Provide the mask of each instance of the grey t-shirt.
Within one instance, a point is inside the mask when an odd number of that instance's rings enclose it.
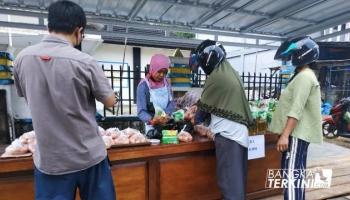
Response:
[[[26,48],[20,52],[15,61],[14,68],[14,77],[18,95],[25,97],[31,111],[32,119],[37,141],[36,151],[34,155],[34,163],[37,168],[44,173],[48,174],[57,175],[70,173],[86,169],[101,162],[107,155],[103,141],[98,132],[98,126],[95,119],[96,108],[95,99],[102,102],[113,93],[108,80],[95,60],[90,56],[77,50],[66,40],[56,35],[48,35],[39,44]]]

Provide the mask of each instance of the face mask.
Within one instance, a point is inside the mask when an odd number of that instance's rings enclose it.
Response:
[[[282,68],[281,72],[284,74],[293,74],[295,71],[296,66],[295,68],[295,66],[290,63],[292,62],[287,62],[286,64],[282,66]]]

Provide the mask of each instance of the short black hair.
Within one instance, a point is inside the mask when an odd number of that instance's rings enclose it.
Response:
[[[61,0],[63,1],[58,1],[51,4],[48,9],[48,28],[50,32],[66,33],[69,34],[73,33],[76,28],[80,28],[81,26],[84,30],[85,29],[87,22],[86,18],[85,13],[81,7],[77,4],[73,2],[65,0]]]

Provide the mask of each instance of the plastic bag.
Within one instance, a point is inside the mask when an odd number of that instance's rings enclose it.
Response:
[[[166,117],[166,114],[164,110],[158,106],[154,105],[155,111],[155,116],[153,117]]]
[[[179,140],[179,141],[184,142],[191,142],[193,139],[192,135],[189,133],[185,131],[181,131],[177,136]]]
[[[349,123],[350,121],[350,112],[347,111],[347,113],[346,111],[343,117],[343,118],[345,121],[345,122]]]
[[[177,111],[172,113],[172,118],[173,118],[175,122],[183,121],[184,120],[185,112],[185,111],[181,109]]]

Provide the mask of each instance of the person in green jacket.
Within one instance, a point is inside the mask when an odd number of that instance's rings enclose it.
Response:
[[[294,73],[287,86],[282,92],[277,106],[272,118],[272,121],[269,127],[269,132],[280,134],[277,144],[277,150],[282,152],[282,156],[281,167],[283,171],[283,178],[289,181],[285,184],[284,195],[285,200],[305,200],[305,189],[303,185],[304,178],[296,176],[296,173],[301,173],[305,172],[308,147],[310,143],[322,143],[322,129],[321,124],[322,120],[321,111],[321,95],[319,83],[314,73],[309,67],[314,65],[319,56],[319,46],[309,37],[299,37],[287,41],[282,44],[276,52],[275,59],[281,59],[285,61],[291,61],[292,65],[296,67]]]

